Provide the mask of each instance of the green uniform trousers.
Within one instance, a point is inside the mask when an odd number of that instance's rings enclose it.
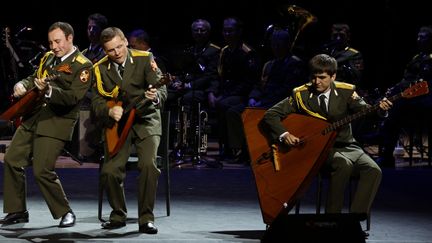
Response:
[[[156,165],[157,152],[160,140],[160,135],[154,135],[141,139],[136,134],[132,128],[125,142],[125,143],[117,154],[111,159],[105,161],[101,170],[100,180],[107,193],[107,197],[112,210],[110,217],[110,221],[121,222],[125,222],[127,217],[127,213],[124,190],[124,181],[126,174],[126,165],[131,152],[132,144],[135,144],[136,150],[138,157],[138,165],[139,175],[137,179],[138,187],[138,210],[139,224],[142,225],[148,222],[154,222],[154,216],[153,212],[160,172]],[[104,158],[108,158],[107,153]]]
[[[10,145],[5,155],[4,182],[4,212],[7,213],[21,212],[27,210],[26,201],[26,182],[25,167],[32,166],[34,177],[54,219],[60,218],[70,210],[70,206],[65,194],[58,176],[55,171],[55,163],[66,142],[52,137],[38,136],[33,131],[20,126],[15,133]]]
[[[330,153],[326,166],[329,167],[331,174],[330,176],[329,187],[326,206],[326,213],[341,213],[344,201],[345,190],[352,176],[359,178],[356,190],[350,208],[350,213],[369,213],[371,206],[376,194],[381,181],[382,171],[372,158],[368,155],[358,146],[354,144],[349,145],[349,146],[341,148],[334,148]]]

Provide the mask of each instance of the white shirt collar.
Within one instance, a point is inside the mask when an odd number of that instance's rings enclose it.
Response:
[[[77,48],[78,47],[73,46],[73,47],[71,51],[60,58],[61,62],[62,62],[67,58],[73,53],[74,53]]]

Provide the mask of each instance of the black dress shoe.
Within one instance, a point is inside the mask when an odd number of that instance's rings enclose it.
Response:
[[[158,230],[155,226],[153,222],[148,222],[144,224],[139,226],[139,232],[149,234],[157,234]]]
[[[71,211],[70,211],[63,215],[60,222],[59,227],[63,228],[66,227],[70,227],[75,225],[76,218],[75,214]]]
[[[7,225],[21,223],[27,223],[29,220],[29,216],[28,211],[23,211],[25,212],[21,212],[11,213],[7,214],[4,218],[0,220],[0,224]]]
[[[101,225],[103,229],[116,229],[126,226],[126,223],[124,222],[111,221],[107,221],[101,224]]]

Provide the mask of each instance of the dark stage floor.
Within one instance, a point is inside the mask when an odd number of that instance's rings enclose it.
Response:
[[[30,223],[0,227],[0,241],[25,242],[82,242],[86,241],[105,242],[259,242],[265,231],[265,225],[262,220],[253,174],[249,166],[226,166],[222,169],[175,168],[171,170],[171,215],[166,217],[164,173],[160,179],[158,196],[155,209],[156,223],[160,233],[156,235],[139,234],[136,221],[137,209],[135,178],[137,172],[131,171],[128,175],[125,185],[130,219],[124,228],[109,231],[101,229],[97,214],[98,169],[87,165],[76,168],[59,168],[58,173],[78,219],[75,227],[62,229],[57,227],[59,220],[53,220],[30,172],[28,175],[28,207],[30,215]],[[367,242],[432,242],[432,177],[432,169],[427,167],[402,167],[395,169],[384,169],[382,185],[373,206],[370,236]],[[305,214],[314,213],[316,183],[314,183],[302,201],[301,213]],[[108,217],[109,205],[105,201],[103,217]],[[0,207],[2,207],[3,183],[1,179],[0,186]],[[3,175],[3,164],[0,162],[0,175]],[[361,222],[364,229],[365,223]]]

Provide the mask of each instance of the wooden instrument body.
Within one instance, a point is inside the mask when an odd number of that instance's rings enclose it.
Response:
[[[11,106],[5,111],[0,115],[0,119],[7,120],[13,120],[18,119],[28,113],[32,112],[36,106],[42,102],[44,94],[45,94],[45,90],[41,91],[35,86],[30,89],[20,98],[13,102]],[[54,74],[55,75],[50,75],[46,77],[45,82],[50,82],[55,80],[60,75]]]
[[[109,155],[110,158],[117,154],[123,144],[126,140],[129,131],[134,121],[136,110],[135,108],[132,108],[130,112],[126,114],[128,118],[122,119],[125,122],[115,122],[113,126],[114,127],[106,128],[105,133]],[[111,100],[107,102],[107,107],[111,108],[115,106],[122,106],[122,101],[117,101]]]
[[[122,117],[119,122],[114,122],[114,125],[105,129],[105,137],[108,149],[109,158],[111,158],[117,154],[125,142],[131,128],[134,122],[136,113],[136,105],[142,102],[142,106],[151,101],[146,98],[144,94],[136,98],[125,107],[124,108],[124,113]],[[155,84],[151,87],[158,89],[164,85],[168,84],[172,80],[172,76],[168,73],[161,76],[163,77]],[[115,106],[123,106],[123,101],[116,99],[111,100],[107,101],[107,107],[111,108]]]
[[[269,224],[283,211],[287,213],[293,208],[299,198],[303,195],[310,185],[312,181],[325,161],[337,135],[335,131],[324,134],[321,132],[330,124],[323,120],[308,116],[297,114],[290,114],[283,122],[284,126],[293,134],[303,140],[302,144],[298,146],[290,148],[284,145],[277,145],[278,148],[274,155],[271,151],[271,145],[266,137],[260,122],[264,115],[265,109],[246,108],[242,115],[243,122],[251,161],[251,166],[255,177],[263,219],[265,224]],[[274,162],[274,156],[278,157],[280,170],[276,170]]]
[[[294,113],[287,116],[282,122],[285,128],[292,134],[301,139],[301,143],[298,146],[290,147],[280,144],[275,145],[270,143],[270,139],[266,138],[265,127],[261,125],[261,121],[264,115],[265,110],[261,108],[246,108],[242,115],[242,118],[251,161],[251,166],[255,177],[263,219],[266,224],[270,225],[277,216],[281,213],[287,213],[293,208],[297,201],[306,191],[326,160],[336,138],[338,129],[354,120],[379,109],[381,104],[376,104],[335,122],[329,123],[323,120],[309,116]],[[386,99],[393,102],[400,98],[412,98],[429,93],[428,82],[423,80],[413,84],[402,92]]]

